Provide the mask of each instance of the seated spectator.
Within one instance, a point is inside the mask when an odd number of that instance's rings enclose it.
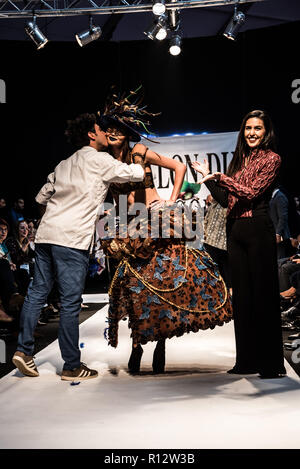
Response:
[[[281,291],[281,297],[285,299],[293,299],[300,296],[300,258],[296,257],[282,265],[281,277],[280,278],[281,288],[288,287]]]
[[[11,311],[15,310],[21,306],[24,301],[24,297],[19,294],[18,290],[17,285],[14,278],[13,272],[16,268],[15,264],[12,261],[5,243],[9,228],[8,223],[4,220],[0,219],[0,296],[2,301],[2,305],[0,317],[1,322],[2,321],[10,322],[14,319],[6,314],[6,311]]]
[[[298,253],[300,254],[300,234],[295,238],[291,237],[291,238],[286,239],[280,244],[284,245],[285,252],[286,256],[285,258],[278,259],[278,264],[280,265],[284,262],[291,259],[291,257]]]
[[[24,220],[20,220],[22,221],[17,222],[16,229],[16,235],[11,237],[7,239],[6,244],[10,255],[13,262],[16,266],[16,269],[14,273],[15,277],[20,293],[25,296],[31,279],[33,275],[34,261],[34,250],[30,246],[30,241],[28,238],[28,234],[29,232],[27,222]]]
[[[34,252],[35,248],[35,244],[34,244],[36,232],[37,230],[37,224],[36,220],[29,219],[27,220],[26,220],[28,227],[28,238],[30,247]]]
[[[15,225],[16,227],[17,222],[24,220],[24,209],[25,205],[24,200],[23,198],[17,198],[13,204],[13,206],[10,210],[9,214],[10,216],[10,220],[11,226],[14,230]]]
[[[9,214],[7,205],[6,200],[4,197],[0,196],[0,218],[5,220],[5,221],[9,222]]]

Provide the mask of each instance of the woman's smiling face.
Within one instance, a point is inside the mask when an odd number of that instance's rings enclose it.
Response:
[[[251,149],[257,148],[261,143],[266,133],[266,131],[263,120],[259,118],[254,117],[247,120],[245,125],[244,134],[244,135],[246,142]]]

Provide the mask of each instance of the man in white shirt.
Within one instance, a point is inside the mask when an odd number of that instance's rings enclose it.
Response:
[[[93,241],[95,227],[101,205],[105,199],[110,182],[143,181],[144,171],[141,165],[135,164],[128,165],[116,160],[105,151],[108,145],[105,132],[97,125],[95,114],[83,114],[73,121],[69,121],[66,134],[71,142],[81,148],[67,159],[60,162],[49,176],[47,181],[36,197],[37,202],[46,208],[36,234],[35,243],[35,269],[33,282],[26,297],[21,315],[21,325],[17,349],[13,358],[13,363],[25,376],[40,376],[33,359],[34,341],[33,334],[42,308],[52,287],[55,278],[58,285],[61,304],[59,332],[58,340],[64,364],[61,379],[70,381],[94,378],[99,374],[80,362],[79,337],[79,323],[78,319],[81,307],[81,301],[88,265],[89,249]]]

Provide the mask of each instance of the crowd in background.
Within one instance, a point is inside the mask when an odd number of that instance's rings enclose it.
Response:
[[[19,317],[23,302],[33,276],[35,248],[34,241],[39,222],[35,207],[25,208],[24,198],[17,198],[11,206],[6,202],[6,198],[0,196],[0,325],[11,323],[10,327],[17,334],[19,326]],[[283,328],[298,332],[293,337],[299,337],[300,327],[300,197],[290,197],[283,187],[277,186],[273,192],[270,204],[270,215],[274,225],[278,249],[278,273],[279,277]],[[230,272],[226,249],[226,211],[209,195],[206,200],[205,207],[204,232],[204,247],[218,264],[222,275],[229,289],[231,289]],[[51,317],[59,317],[59,295],[55,284],[42,311],[38,325],[46,324]],[[90,275],[102,272],[103,266],[99,261],[97,254],[90,259]]]
[[[20,312],[34,273],[35,242],[35,235],[39,222],[39,218],[32,218],[35,214],[35,208],[25,209],[24,198],[17,198],[10,207],[7,203],[5,197],[0,197],[0,321],[1,327],[9,325],[11,334],[18,335],[19,326]],[[54,287],[42,311],[38,325],[42,325],[48,322],[50,314],[56,315],[59,311],[59,296],[55,287]]]

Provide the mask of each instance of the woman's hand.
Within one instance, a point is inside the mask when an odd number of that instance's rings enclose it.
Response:
[[[206,176],[201,180],[198,182],[201,184],[205,183],[205,182],[210,180],[219,181],[220,179],[221,173],[219,172],[215,172],[217,173],[209,174]]]
[[[203,163],[197,162],[192,162],[191,167],[192,165],[193,169],[200,173],[204,177],[206,177],[210,172],[209,168],[209,164],[207,160],[205,158]]]

